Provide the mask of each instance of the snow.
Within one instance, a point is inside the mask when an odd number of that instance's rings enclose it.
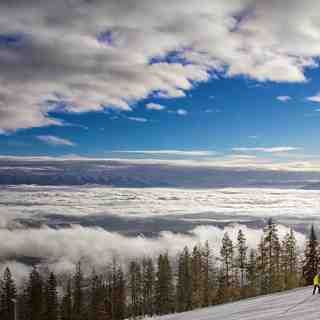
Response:
[[[312,287],[305,287],[284,292],[262,296],[258,297],[206,308],[183,313],[175,314],[152,318],[152,320],[279,320],[296,320],[300,319],[307,320],[314,320],[320,318],[320,309],[319,305],[320,299],[320,294],[312,295]]]

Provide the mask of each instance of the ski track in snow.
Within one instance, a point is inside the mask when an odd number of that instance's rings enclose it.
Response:
[[[161,320],[279,320],[277,319],[286,320],[315,320],[320,318],[320,294],[312,295],[312,287],[305,287],[284,292],[257,297],[244,300],[192,311],[182,313],[144,319]]]

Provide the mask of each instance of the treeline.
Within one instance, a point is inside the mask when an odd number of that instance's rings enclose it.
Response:
[[[240,299],[284,290],[311,283],[318,269],[319,261],[318,256],[319,251],[317,238],[313,226],[303,255],[298,254],[296,239],[292,230],[280,241],[275,223],[270,219],[264,230],[263,237],[255,250],[249,250],[245,234],[240,229],[235,243],[226,232],[223,237],[219,255],[213,255],[208,243],[195,246],[191,251],[186,247],[175,257],[171,257],[166,253],[161,254],[155,259],[148,257],[131,261],[126,268],[116,261],[107,266],[104,273],[98,273],[93,270],[91,276],[84,276],[83,267],[79,261],[73,276],[57,275],[49,271],[41,271],[36,267],[30,272],[29,277],[21,287],[17,289],[9,268],[5,270],[0,289],[0,320],[15,320],[15,312],[20,320],[117,320],[181,312]]]

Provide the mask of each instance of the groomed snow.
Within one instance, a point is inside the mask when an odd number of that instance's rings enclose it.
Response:
[[[312,295],[312,287],[306,287],[283,292],[240,301],[226,304],[192,311],[178,314],[175,314],[152,318],[152,320],[276,320],[280,319],[285,320],[296,320],[300,319],[307,320],[315,320],[320,318],[320,294]]]

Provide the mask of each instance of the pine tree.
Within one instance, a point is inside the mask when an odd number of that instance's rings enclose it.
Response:
[[[27,318],[30,320],[42,320],[43,318],[44,305],[43,296],[43,281],[41,276],[36,267],[34,267],[30,274],[28,286],[28,311],[29,313]]]
[[[130,288],[131,304],[131,314],[133,318],[135,318],[141,315],[142,311],[142,282],[141,267],[138,261],[131,261],[129,268],[129,284]]]
[[[83,275],[82,268],[80,260],[76,265],[76,269],[74,277],[73,299],[73,307],[72,316],[73,320],[82,320],[84,317],[84,309],[83,288]]]
[[[126,304],[126,294],[125,285],[126,287],[125,278],[121,266],[117,266],[114,270],[113,287],[113,319],[116,320],[121,320],[125,318]]]
[[[202,302],[202,306],[205,307],[209,306],[211,299],[210,295],[211,285],[211,281],[210,277],[212,270],[212,265],[211,260],[212,260],[210,247],[208,242],[207,240],[202,250],[202,288],[203,286],[202,295],[203,293]]]
[[[56,278],[53,272],[51,272],[45,286],[45,308],[44,319],[47,320],[57,320],[58,318],[58,310],[59,306],[58,305],[57,284]]]
[[[297,270],[298,259],[297,252],[297,246],[295,238],[292,227],[289,234],[288,232],[283,240],[282,251],[282,267],[284,275],[284,288],[287,289],[293,288],[298,285]]]
[[[18,319],[21,320],[29,320],[30,313],[29,306],[29,285],[28,281],[24,281],[22,285],[20,290],[20,294],[18,296]]]
[[[158,261],[158,268],[156,276],[156,284],[155,289],[156,303],[155,305],[156,309],[156,313],[160,315],[171,313],[174,311],[174,289],[173,284],[172,271],[169,259],[167,254],[163,254],[165,255],[160,254]]]
[[[15,316],[16,291],[16,287],[9,268],[7,267],[4,272],[3,281],[2,279],[1,286],[1,310],[0,314],[2,320],[14,320]]]
[[[144,258],[142,262],[142,293],[143,313],[144,315],[153,316],[154,312],[155,279],[155,273],[153,261],[151,258]]]
[[[229,237],[228,233],[226,232],[223,237],[222,240],[222,246],[220,252],[222,259],[222,266],[225,274],[224,278],[226,283],[225,284],[226,289],[231,287],[232,275],[233,261],[234,253],[234,249],[232,241]]]
[[[191,259],[188,248],[186,246],[181,254],[180,253],[178,264],[178,272],[177,287],[176,291],[177,295],[177,308],[178,312],[188,311],[192,309],[192,289],[191,266]]]
[[[279,282],[278,279],[280,272],[280,244],[279,240],[276,226],[271,217],[268,221],[267,225],[264,229],[264,243],[266,251],[266,266],[268,270],[267,283],[267,292],[271,292],[279,290],[278,286]]]
[[[192,293],[191,298],[192,308],[199,308],[202,306],[203,302],[203,296],[202,265],[202,261],[201,248],[197,246],[196,245],[193,249],[191,260],[191,269],[192,289]]]
[[[67,285],[65,291],[65,293],[62,298],[61,305],[60,314],[61,320],[72,320],[72,288],[71,281],[70,277],[67,281]]]
[[[249,297],[258,295],[257,294],[257,285],[258,273],[257,262],[257,258],[255,250],[251,249],[253,250],[250,250],[249,258],[248,262],[246,266],[247,289],[247,294]]]
[[[314,228],[313,224],[311,227],[309,239],[306,244],[304,261],[303,268],[303,276],[305,280],[305,284],[310,286],[313,282],[313,278],[316,274],[318,269],[318,242]]]
[[[100,278],[96,273],[94,269],[90,280],[90,296],[89,315],[89,319],[92,320],[96,320],[98,317],[99,313],[99,309],[103,301],[102,292],[102,283]]]
[[[241,229],[240,229],[238,233],[237,240],[237,249],[238,253],[237,258],[237,268],[239,269],[240,273],[240,287],[243,288],[245,283],[245,275],[247,260],[247,252],[248,248],[246,244],[246,239]]]

